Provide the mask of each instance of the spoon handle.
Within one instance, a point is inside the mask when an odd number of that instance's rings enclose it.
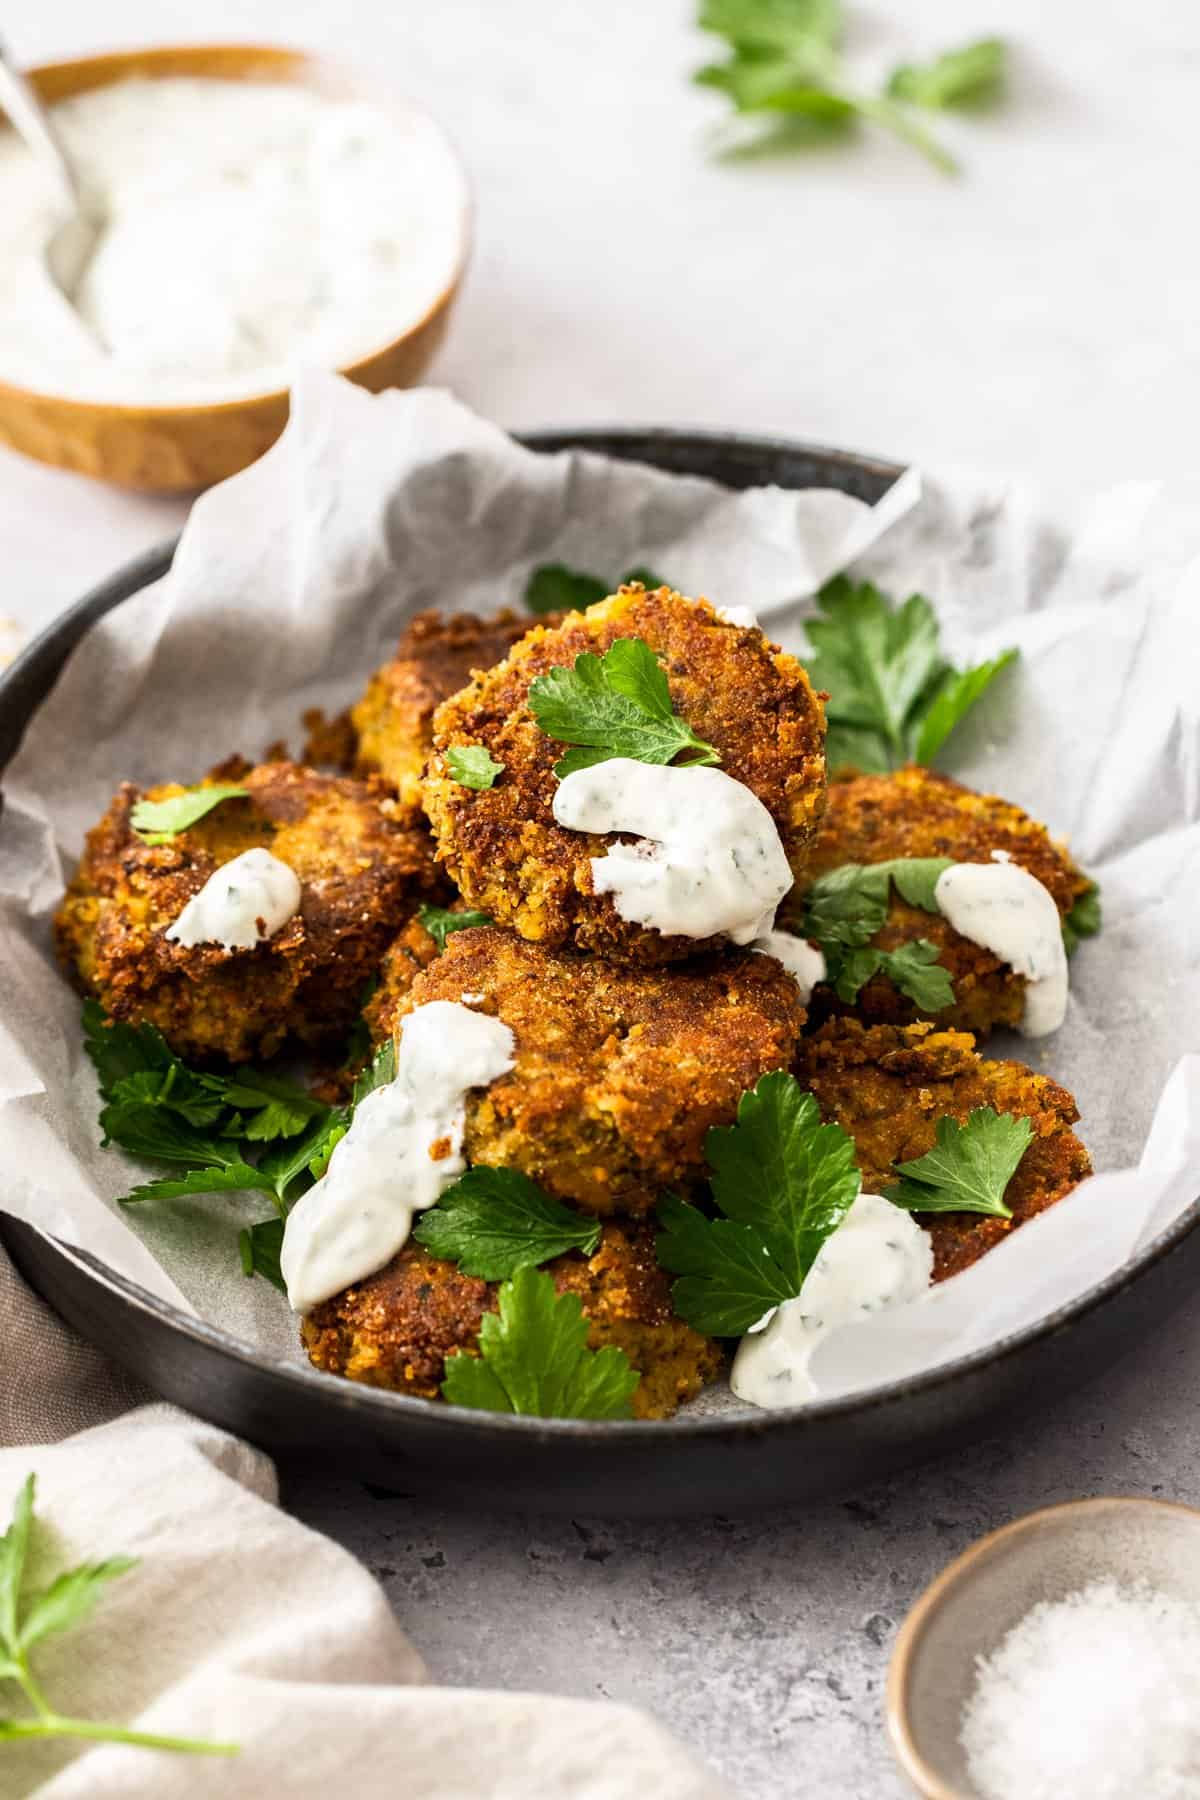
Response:
[[[32,151],[53,174],[69,209],[73,212],[80,207],[80,186],[75,170],[43,103],[28,80],[13,59],[6,45],[0,39],[0,106],[13,126]]]

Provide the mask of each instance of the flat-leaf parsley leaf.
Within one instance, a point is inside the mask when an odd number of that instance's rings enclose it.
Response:
[[[450,1403],[490,1411],[559,1418],[631,1418],[631,1399],[640,1379],[624,1352],[612,1344],[594,1352],[587,1347],[589,1326],[576,1293],[557,1295],[550,1275],[525,1265],[498,1289],[498,1313],[487,1313],[482,1320],[478,1357],[461,1350],[447,1358],[441,1392]]]
[[[826,979],[831,982],[840,999],[849,1005],[855,1002],[862,987],[877,973],[885,974],[896,988],[924,1012],[938,1012],[954,1003],[954,991],[950,973],[939,961],[939,948],[927,939],[918,938],[889,951],[874,946],[852,949],[842,953],[826,952]]]
[[[937,879],[951,864],[948,858],[899,858],[873,865],[844,864],[819,876],[805,894],[797,934],[820,946],[826,961],[826,979],[845,1003],[854,1003],[862,986],[878,972],[887,975],[896,987],[924,1011],[937,1012],[954,1003],[953,985],[948,971],[938,960],[938,948],[922,937],[888,951],[869,942],[886,922],[891,883],[910,905],[938,914],[935,892]]]
[[[705,1148],[712,1171],[712,1196],[723,1217],[711,1220],[696,1207],[672,1196],[660,1206],[661,1231],[656,1245],[661,1264],[679,1277],[671,1288],[675,1310],[687,1323],[708,1336],[742,1336],[773,1307],[797,1296],[823,1243],[844,1219],[861,1187],[853,1141],[837,1124],[822,1124],[816,1100],[785,1072],[763,1076],[754,1089],[741,1097],[736,1126],[709,1130]]]
[[[944,53],[926,64],[902,65],[894,70],[887,84],[887,91],[892,97],[930,109],[977,105],[996,96],[1002,87],[1006,73],[1007,51],[1003,40],[993,37],[975,41],[959,49]]]
[[[1063,922],[1063,934],[1065,947],[1068,955],[1072,955],[1083,938],[1097,934],[1102,928],[1102,909],[1099,886],[1094,882],[1090,882],[1088,887],[1075,902]]]
[[[130,824],[149,846],[168,842],[197,823],[219,804],[228,799],[249,797],[245,786],[224,784],[210,784],[195,787],[161,801],[139,800],[131,809]]]
[[[0,1719],[0,1742],[58,1738],[112,1742],[164,1751],[226,1755],[235,1753],[238,1746],[142,1732],[64,1715],[50,1703],[31,1667],[31,1653],[37,1645],[84,1622],[110,1582],[136,1568],[136,1560],[122,1555],[68,1569],[43,1589],[26,1592],[27,1561],[34,1529],[35,1475],[29,1474],[18,1493],[10,1526],[0,1540],[0,1686],[7,1682],[19,1688],[30,1708],[28,1717]]]
[[[445,950],[447,937],[456,931],[476,927],[491,926],[494,922],[490,916],[480,911],[464,910],[456,911],[424,903],[418,913],[419,922],[434,940],[440,953]]]
[[[281,1268],[281,1255],[285,1221],[277,1217],[256,1223],[242,1230],[239,1235],[239,1248],[245,1276],[261,1275],[281,1292],[287,1291]]]
[[[650,569],[638,567],[632,570],[611,586],[598,577],[555,563],[540,566],[531,573],[524,594],[524,603],[529,610],[538,614],[560,611],[581,611],[615,593],[618,587],[639,582],[649,591],[664,585]]]
[[[557,668],[535,678],[529,688],[529,705],[543,733],[573,747],[554,767],[560,777],[614,757],[626,757],[652,764],[667,765],[684,752],[689,763],[710,764],[720,762],[719,752],[699,738],[674,710],[664,671],[648,645],[637,637],[617,639],[601,657],[586,651],[576,658],[573,668]]]
[[[469,1169],[441,1195],[436,1205],[421,1215],[412,1235],[435,1257],[456,1262],[464,1274],[486,1280],[503,1280],[522,1267],[540,1265],[573,1249],[592,1255],[600,1240],[600,1222],[570,1210],[516,1170],[478,1165]]]
[[[451,777],[459,784],[478,791],[489,790],[493,785],[498,775],[503,771],[504,765],[494,760],[483,745],[467,746],[452,746],[446,752],[446,762]]]
[[[984,1108],[972,1110],[965,1125],[946,1115],[937,1121],[935,1147],[920,1158],[895,1165],[901,1182],[886,1191],[886,1198],[902,1208],[920,1212],[951,1212],[968,1211],[1006,1218],[1013,1216],[1003,1196],[1035,1134],[1028,1118]]]
[[[130,1205],[152,1201],[229,1191],[263,1191],[274,1195],[275,1187],[263,1169],[238,1161],[221,1166],[201,1165],[179,1176],[165,1175],[136,1187],[122,1198],[121,1204]]]
[[[129,1205],[226,1192],[262,1192],[270,1195],[279,1216],[248,1228],[240,1237],[244,1269],[280,1283],[270,1246],[293,1197],[290,1190],[297,1179],[318,1179],[349,1122],[350,1109],[333,1109],[291,1082],[244,1065],[225,1075],[191,1069],[173,1054],[156,1028],[108,1021],[96,1002],[87,1001],[83,1013],[85,1045],[97,1069],[103,1104],[99,1119],[106,1139],[138,1157],[173,1166],[170,1171],[135,1187],[121,1202]],[[389,1039],[365,1079],[372,1080],[382,1066],[394,1072],[394,1050]]]
[[[893,882],[907,903],[935,914],[940,911],[935,898],[936,882],[952,861],[945,858],[898,858],[875,864],[843,864],[819,876],[804,894],[800,933],[825,949],[839,945],[852,946],[867,944],[886,921],[890,887]]]
[[[884,773],[911,761],[928,763],[999,673],[1017,657],[1014,649],[966,670],[957,670],[942,654],[936,617],[927,598],[916,593],[896,607],[870,582],[856,583],[841,575],[825,585],[817,599],[823,615],[805,623],[811,647],[806,666],[814,686],[828,690],[827,716],[830,726],[826,752],[830,773],[847,766]]]

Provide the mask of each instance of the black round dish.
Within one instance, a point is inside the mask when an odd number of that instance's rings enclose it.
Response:
[[[616,1515],[725,1512],[848,1492],[862,1482],[1000,1427],[1106,1369],[1195,1291],[1200,1270],[1200,1199],[1133,1264],[1036,1326],[933,1372],[882,1386],[867,1395],[745,1417],[681,1417],[662,1423],[547,1421],[469,1412],[358,1386],[300,1365],[263,1358],[226,1333],[166,1305],[84,1253],[67,1250],[26,1225],[0,1214],[0,1237],[27,1278],[72,1325],[164,1396],[280,1455],[319,1458],[390,1487],[498,1507]],[[901,472],[892,464],[791,443],[695,433],[650,430],[542,433],[523,440],[540,451],[581,447],[739,486],[834,487],[874,503]],[[53,685],[70,652],[92,623],[167,570],[171,546],[140,559],[63,614],[0,679],[0,769],[11,758],[34,711]]]

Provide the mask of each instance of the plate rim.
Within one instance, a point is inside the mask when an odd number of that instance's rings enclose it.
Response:
[[[562,1440],[604,1448],[634,1442],[645,1446],[654,1438],[716,1441],[802,1434],[805,1427],[866,1415],[958,1383],[1074,1326],[1119,1294],[1132,1288],[1200,1226],[1200,1195],[1132,1260],[1045,1317],[951,1361],[873,1387],[789,1407],[726,1415],[697,1416],[686,1407],[666,1420],[551,1419],[483,1412],[353,1382],[302,1363],[264,1355],[225,1330],[164,1300],[86,1251],[24,1222],[120,1301],[208,1350],[281,1385],[301,1400],[313,1394],[365,1419],[419,1418],[424,1426],[444,1432],[530,1441]],[[167,572],[180,542],[178,535],[126,562],[53,617],[0,675],[0,783],[30,720],[53,687],[73,650],[91,626]],[[785,437],[684,427],[591,425],[512,433],[515,442],[538,452],[585,451],[612,456],[615,441],[626,445],[619,458],[664,466],[636,453],[656,443],[724,452],[743,450],[758,461],[771,456],[799,457],[892,485],[907,466],[888,459]],[[14,729],[3,726],[5,702],[14,698],[22,717]],[[0,1242],[5,1242],[9,1216],[0,1206]]]

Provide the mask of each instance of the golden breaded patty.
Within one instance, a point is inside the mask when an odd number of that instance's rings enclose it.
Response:
[[[402,635],[394,657],[373,674],[364,693],[349,714],[352,764],[356,775],[379,774],[407,805],[419,805],[421,776],[432,742],[434,713],[438,705],[467,685],[474,675],[502,661],[517,642],[536,624],[556,624],[561,614],[541,618],[506,610],[486,619],[470,613],[444,615],[434,609],[417,614]]]
[[[518,1169],[554,1194],[596,1214],[644,1214],[654,1206],[664,1187],[697,1179],[705,1169],[704,1142],[709,1127],[733,1123],[740,1098],[765,1072],[789,1066],[805,1018],[796,983],[774,958],[748,952],[704,959],[683,969],[633,970],[528,943],[510,932],[476,927],[451,934],[444,952],[414,976],[410,941],[388,963],[370,1013],[376,1035],[387,1035],[409,1010],[436,1000],[463,1001],[502,1020],[515,1034],[515,1067],[486,1088],[467,1097],[465,1153],[471,1163]]]
[[[208,778],[240,783],[250,797],[224,801],[194,826],[163,845],[148,845],[133,831],[129,815],[142,792],[126,783],[88,839],[80,867],[56,916],[56,941],[62,959],[115,1019],[156,1024],[179,1055],[203,1058],[219,1053],[236,1061],[272,1053],[288,1036],[316,1045],[344,1031],[355,1015],[361,989],[422,896],[436,892],[438,881],[427,833],[407,827],[383,786],[328,776],[285,762],[250,768],[235,758]],[[251,950],[228,952],[216,945],[189,947],[167,940],[166,930],[219,866],[259,845],[292,867],[302,883],[301,911],[274,935]],[[183,791],[175,784],[150,789],[147,798],[163,799]]]
[[[1064,917],[1091,884],[1042,825],[1015,806],[995,796],[978,793],[950,778],[913,765],[890,775],[862,775],[832,782],[825,815],[802,887],[789,899],[787,911],[793,918],[800,891],[819,875],[848,863],[872,864],[897,858],[946,858],[965,863],[989,863],[994,850],[1004,851],[1046,887]],[[921,1016],[983,1036],[995,1028],[1016,1026],[1024,1014],[1026,981],[995,955],[956,932],[941,914],[932,914],[903,901],[893,886],[886,924],[870,942],[887,951],[920,937],[934,943],[954,982],[955,1004],[935,1014],[923,1014],[883,973],[863,985],[852,1008],[845,1007],[827,986],[817,989],[810,1006],[815,1017],[848,1010],[870,1022],[907,1023]]]
[[[378,984],[364,1008],[363,1017],[374,1045],[393,1034],[398,1017],[418,975],[440,955],[438,943],[415,915],[388,948],[380,966]],[[459,901],[453,910],[462,908]]]
[[[543,734],[526,703],[531,680],[588,652],[602,654],[617,638],[639,636],[658,655],[666,674],[675,708],[701,738],[718,748],[723,771],[749,787],[770,811],[795,874],[802,871],[824,807],[824,710],[799,662],[771,645],[761,632],[724,623],[707,601],[690,600],[665,587],[648,593],[636,583],[555,627],[531,630],[505,661],[441,706],[434,717],[434,747],[423,788],[423,803],[433,823],[441,857],[467,901],[528,939],[554,947],[567,944],[616,960],[649,964],[684,959],[715,942],[665,936],[620,918],[611,895],[594,893],[590,859],[602,856],[614,837],[570,831],[554,822],[552,808],[563,744]],[[491,790],[473,791],[450,778],[444,754],[452,746],[482,745],[505,768]]]
[[[915,1159],[934,1148],[938,1118],[949,1116],[964,1124],[972,1110],[983,1107],[1028,1118],[1035,1134],[1004,1196],[1014,1215],[1011,1221],[972,1213],[915,1215],[934,1241],[934,1281],[944,1279],[971,1264],[1015,1227],[1057,1202],[1092,1171],[1089,1154],[1070,1128],[1080,1117],[1073,1096],[1051,1078],[1012,1061],[985,1060],[976,1053],[972,1035],[928,1024],[865,1026],[853,1019],[830,1020],[801,1044],[795,1072],[801,1084],[813,1091],[824,1119],[838,1123],[853,1137],[866,1189],[877,1192],[896,1179],[892,1164]]]
[[[463,1275],[454,1263],[435,1259],[411,1242],[381,1271],[320,1305],[301,1323],[302,1340],[312,1362],[320,1369],[371,1385],[431,1398],[438,1396],[447,1356],[457,1350],[475,1351],[484,1313],[496,1310],[498,1285]],[[588,1343],[593,1350],[613,1345],[623,1350],[642,1377],[632,1402],[635,1416],[645,1419],[666,1418],[720,1373],[721,1349],[673,1316],[669,1280],[657,1263],[651,1228],[607,1225],[593,1257],[572,1252],[546,1265],[558,1292],[576,1292],[589,1322]]]

